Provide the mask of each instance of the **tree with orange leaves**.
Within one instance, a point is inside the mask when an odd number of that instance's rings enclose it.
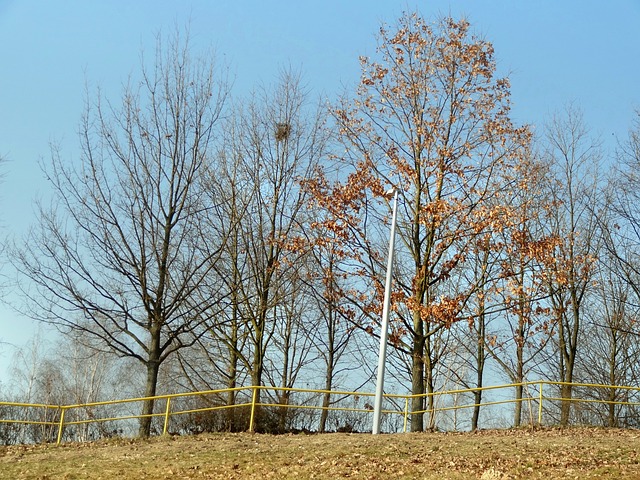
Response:
[[[383,193],[391,186],[399,191],[398,234],[401,240],[398,247],[392,307],[394,314],[392,344],[409,357],[412,399],[411,431],[424,430],[424,412],[432,407],[432,397],[424,395],[434,391],[434,374],[437,358],[431,340],[441,331],[462,319],[465,304],[479,285],[475,283],[461,283],[458,275],[478,234],[503,228],[508,219],[508,210],[500,201],[502,186],[496,172],[509,168],[517,161],[530,136],[527,128],[515,128],[509,117],[509,80],[495,76],[496,67],[492,44],[472,35],[468,21],[444,18],[431,25],[416,14],[404,14],[393,28],[381,27],[376,58],[361,58],[362,76],[354,98],[344,98],[333,113],[345,151],[336,161],[346,174],[332,182],[325,170],[305,184],[326,212],[317,225],[337,232],[357,276],[348,294],[364,318],[378,319],[382,305],[385,246],[384,221],[388,219],[390,207]],[[435,427],[432,415],[428,427]]]
[[[515,384],[515,408],[513,425],[517,427],[521,425],[524,388],[527,374],[542,361],[542,352],[550,340],[553,332],[553,322],[549,322],[550,310],[545,302],[549,294],[545,281],[548,276],[546,269],[553,251],[559,242],[556,232],[548,232],[545,227],[559,205],[549,197],[547,187],[550,180],[548,165],[532,152],[521,161],[510,173],[506,180],[510,220],[503,230],[493,239],[492,246],[497,258],[497,270],[488,290],[493,306],[489,308],[501,313],[500,327],[478,341],[484,343],[484,350],[499,366],[510,382]],[[473,416],[475,421],[477,427],[477,416]]]

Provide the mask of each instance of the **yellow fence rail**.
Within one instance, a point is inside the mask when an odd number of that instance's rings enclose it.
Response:
[[[267,407],[304,410],[356,412],[362,414],[371,413],[372,407],[367,403],[360,407],[357,401],[373,397],[374,393],[346,391],[330,391],[314,389],[284,388],[259,386],[182,393],[69,405],[58,405],[0,402],[0,424],[45,426],[55,431],[57,445],[62,442],[65,429],[69,427],[140,419],[144,417],[162,417],[162,434],[168,434],[171,419],[183,415],[242,408],[249,408],[249,432],[255,431],[255,423],[258,409]],[[383,414],[402,417],[402,430],[406,432],[409,416],[416,414],[424,414],[471,409],[478,406],[485,408],[490,406],[523,403],[528,403],[532,423],[534,409],[537,410],[537,425],[543,425],[544,405],[567,401],[573,403],[598,404],[633,407],[640,407],[640,401],[614,399],[611,392],[640,392],[640,387],[579,383],[570,384],[574,391],[585,388],[598,392],[609,393],[609,398],[586,398],[577,394],[572,398],[563,398],[552,395],[547,396],[547,392],[553,392],[552,386],[558,389],[567,383],[547,381],[537,381],[484,387],[449,390],[420,395],[385,394],[386,405],[395,407],[383,409]],[[295,394],[324,395],[353,400],[353,406],[323,406],[315,404],[295,403],[262,400],[261,392],[269,392],[276,397]],[[152,399],[159,405],[157,413],[146,415],[124,413],[115,415],[96,416],[95,411],[101,407],[123,406],[140,403]],[[437,399],[456,398],[479,391],[488,392],[493,391],[508,392],[508,398],[484,401],[480,404],[471,403],[447,405]],[[245,401],[236,401],[233,405],[213,404],[174,409],[178,400],[201,399],[212,396],[220,399],[231,393],[244,393]],[[410,411],[410,403],[417,397],[432,398],[434,404],[443,403],[429,410]],[[26,415],[21,418],[11,418],[6,413],[7,408],[12,409],[22,409],[27,413],[44,412],[44,417]],[[523,398],[516,399],[509,392],[519,386],[523,387]],[[74,412],[74,418],[69,417],[70,412]]]

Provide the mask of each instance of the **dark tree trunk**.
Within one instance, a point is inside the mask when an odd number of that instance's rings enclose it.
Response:
[[[571,405],[572,391],[572,384],[563,384],[561,388],[561,398],[563,399],[561,403],[561,409],[560,426],[568,426],[569,422]]]
[[[476,377],[476,387],[479,389],[474,391],[474,406],[471,423],[471,430],[475,432],[478,428],[479,417],[481,408],[482,396],[483,379],[485,360],[485,320],[484,313],[480,313],[478,321],[477,339],[476,360],[477,364]],[[484,302],[482,302],[482,312],[484,312]]]
[[[139,437],[146,438],[150,436],[153,417],[151,416],[154,411],[155,399],[148,399],[143,402],[142,417],[140,420],[139,431]],[[146,363],[147,371],[144,397],[154,397],[156,392],[160,362],[157,360],[151,360]]]
[[[424,364],[425,376],[424,383],[425,393],[427,393],[426,402],[426,408],[429,412],[428,417],[428,431],[435,431],[436,424],[435,419],[435,400],[434,396],[435,386],[434,376],[435,364],[432,353],[431,337],[427,337],[425,343]]]
[[[425,339],[420,332],[416,332],[414,339],[412,351],[412,394],[417,396],[412,397],[411,404],[411,409],[413,413],[411,415],[411,432],[420,432],[424,430],[424,412],[425,399],[423,395],[425,393],[424,374],[424,351]]]
[[[231,344],[229,349],[229,373],[227,387],[230,389],[227,394],[227,406],[232,407],[235,403],[236,393],[235,389],[237,385],[237,367],[238,363],[237,344],[237,325],[234,317],[234,322],[232,326],[231,339]],[[227,408],[226,419],[226,429],[231,432],[235,431],[235,408]]]
[[[325,380],[325,386],[324,388],[326,392],[323,395],[322,410],[320,419],[319,430],[320,433],[324,433],[326,429],[326,425],[329,412],[328,408],[330,404],[330,400],[331,394],[329,393],[332,388],[334,361],[334,347],[333,330],[331,329],[329,341],[329,350],[327,353],[327,366]]]
[[[517,338],[516,363],[516,372],[515,384],[516,382],[515,401],[514,426],[518,428],[521,424],[522,418],[522,410],[523,388],[522,382],[524,381],[524,351],[525,341],[524,336],[525,334],[523,324],[524,320],[521,318],[520,323],[519,338]]]

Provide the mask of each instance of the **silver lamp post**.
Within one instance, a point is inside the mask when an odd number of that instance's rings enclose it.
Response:
[[[384,298],[380,339],[379,356],[375,397],[372,434],[380,434],[381,413],[383,394],[388,334],[391,289],[392,283],[392,273],[394,254],[397,213],[398,189],[392,189],[388,193],[393,193],[393,210],[389,245]]]

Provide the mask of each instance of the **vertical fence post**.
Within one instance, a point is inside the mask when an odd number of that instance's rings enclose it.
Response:
[[[63,431],[64,427],[64,421],[66,410],[66,408],[62,407],[61,406],[61,411],[58,429],[58,432],[56,445],[60,445],[62,438]]]
[[[541,426],[542,424],[542,415],[543,409],[542,405],[543,399],[543,382],[540,382],[539,387],[539,397],[538,418],[538,425]]]
[[[405,401],[404,418],[403,429],[403,433],[406,433],[407,431],[408,412],[409,404],[409,398],[407,397],[406,396]]]
[[[251,408],[249,432],[252,433],[254,432],[254,419],[256,403],[258,388],[260,387],[256,386],[252,386],[253,390]]]
[[[166,435],[168,430],[168,426],[170,415],[170,407],[171,397],[167,397],[165,415],[163,430],[163,435]]]

